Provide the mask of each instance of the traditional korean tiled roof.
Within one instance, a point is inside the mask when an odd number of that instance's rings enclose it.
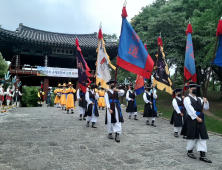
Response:
[[[60,47],[71,47],[71,48],[75,47],[75,39],[78,38],[79,42],[81,48],[97,48],[98,44],[98,42],[97,33],[89,34],[68,34],[52,32],[45,31],[32,28],[22,25],[24,24],[19,24],[19,28],[16,29],[16,31],[12,31],[4,29],[0,27],[0,37],[4,37],[4,39],[8,41],[19,42],[34,44],[49,46]],[[117,49],[117,44],[114,42],[107,42],[106,44],[106,48],[109,49]]]

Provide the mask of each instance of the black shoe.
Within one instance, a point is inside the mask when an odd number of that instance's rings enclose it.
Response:
[[[84,116],[83,119],[84,120],[86,120]]]
[[[131,119],[131,116],[129,116],[129,119]]]
[[[80,114],[80,117],[79,119],[81,122],[82,118],[82,114]]]
[[[183,139],[187,139],[187,137],[185,136],[183,136]]]
[[[120,143],[120,140],[119,135],[120,134],[116,133],[115,140],[117,143]]]
[[[146,124],[147,125],[149,125],[149,121],[147,119]]]
[[[74,111],[72,111],[71,114],[74,114]]]
[[[67,110],[67,114],[69,114],[69,110]]]
[[[156,126],[154,123],[154,120],[152,120],[152,122],[151,126],[157,127]]]
[[[89,127],[89,123],[88,121],[86,127]]]
[[[95,122],[92,122],[92,128],[98,128],[95,126]]]
[[[112,133],[110,133],[109,135],[108,133],[108,138],[111,139],[113,139]]]
[[[104,110],[104,107],[101,109]]]
[[[187,153],[187,156],[193,159],[196,159],[195,155],[193,154],[193,150],[189,150]]]
[[[212,163],[212,161],[206,158],[206,153],[201,151],[200,150],[200,155],[199,159],[204,162],[208,163]]]
[[[179,137],[178,132],[175,132],[174,135],[177,139]]]
[[[137,115],[134,115],[134,120],[138,120],[137,117]]]

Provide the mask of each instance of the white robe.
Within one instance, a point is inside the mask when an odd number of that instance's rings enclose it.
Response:
[[[95,95],[95,99],[98,100],[99,98],[99,97],[98,93],[95,92],[90,89],[90,90],[86,92],[85,98],[87,102],[87,110],[89,105],[89,104],[94,103],[90,100],[89,95],[89,91],[93,92],[92,93],[92,94],[97,93]],[[87,116],[86,121],[89,122],[91,121],[92,122],[96,123],[97,122],[97,118],[93,113],[93,109],[92,110],[92,116]],[[94,104],[93,108],[95,107],[95,106]]]
[[[121,134],[122,131],[121,126],[121,122],[119,122],[119,118],[118,114],[116,114],[116,121],[118,122],[114,123],[111,123],[111,115],[109,110],[111,107],[110,105],[108,93],[106,92],[104,97],[105,99],[106,106],[107,112],[107,124],[108,134],[112,133],[116,133],[116,132],[120,134]],[[124,90],[120,90],[120,92],[118,92],[118,95],[119,97],[124,95],[125,91]],[[115,113],[119,113],[118,112],[118,111],[116,107],[115,108]],[[108,90],[113,94],[113,90],[111,89]]]

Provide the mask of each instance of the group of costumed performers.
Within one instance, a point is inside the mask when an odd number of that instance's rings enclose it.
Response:
[[[8,86],[6,90],[4,90],[4,83],[8,83],[5,81],[1,81],[0,88],[0,109],[4,108],[3,107],[3,102],[6,101],[7,109],[11,107],[12,109],[12,105],[16,105],[14,106],[19,107],[20,105],[20,96],[22,96],[22,94],[19,90],[17,86],[15,89],[14,83],[13,85],[10,81],[8,84]]]
[[[187,139],[187,146],[186,148],[187,152],[187,156],[193,159],[197,159],[192,150],[196,147],[197,152],[200,152],[200,156],[199,158],[200,160],[208,163],[212,163],[213,162],[206,157],[207,147],[206,140],[209,139],[208,135],[204,121],[205,121],[204,114],[201,109],[208,110],[209,108],[209,103],[207,99],[205,98],[201,98],[196,96],[197,92],[197,87],[201,87],[193,82],[189,82],[186,86],[185,84],[185,90],[188,88],[189,93],[187,97],[182,96],[182,93],[183,89],[178,88],[173,91],[174,97],[172,104],[174,109],[170,123],[175,125],[174,126],[174,136],[178,138],[180,133],[184,137],[182,138]]]
[[[202,112],[202,106],[205,110],[209,109],[209,103],[206,98],[202,99],[196,96],[196,94],[198,85],[193,82],[191,82],[185,87],[188,88],[189,94],[187,97],[182,96],[182,89],[178,88],[173,91],[174,97],[172,104],[174,109],[170,123],[174,125],[174,136],[178,138],[180,133],[187,139],[187,156],[196,160],[193,150],[196,146],[198,152],[200,152],[200,160],[211,163],[211,161],[206,158],[207,147],[206,140],[209,139],[204,121],[204,115]],[[106,91],[102,88],[98,91],[96,83],[91,83],[85,94],[80,87],[77,91],[77,98],[79,102],[79,120],[86,120],[86,126],[89,127],[92,122],[92,128],[97,128],[96,125],[99,114],[99,107],[104,108],[106,107],[105,124],[107,124],[108,136],[109,139],[115,139],[116,142],[120,143],[120,135],[122,132],[122,124],[124,121],[119,98],[124,95],[125,91],[121,89],[117,89],[114,85],[118,82],[111,80],[106,83],[109,87]],[[147,117],[146,124],[155,127],[155,119],[157,116],[157,109],[156,107],[157,91],[150,83],[145,86],[145,91],[143,95],[143,99],[145,103],[143,117]],[[62,90],[60,84],[54,92],[56,95],[55,103],[59,103],[68,113],[71,108],[73,114],[75,109],[74,98],[76,91],[73,87],[73,85],[70,81],[66,86],[64,82]],[[126,98],[128,102],[126,110],[130,119],[133,113],[135,121],[137,119],[137,108],[135,100],[136,96],[132,83],[126,93]],[[68,89],[65,89],[67,85]]]

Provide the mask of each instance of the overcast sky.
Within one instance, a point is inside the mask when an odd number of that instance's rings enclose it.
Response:
[[[124,1],[125,0],[0,0],[0,25],[5,29],[14,30],[18,27],[19,23],[23,23],[23,25],[34,28],[43,30],[63,33],[84,34],[98,32],[100,22],[102,22],[102,27],[103,33],[110,34],[116,33],[118,35],[120,34],[121,20],[121,13]],[[127,4],[128,20],[129,20],[140,12],[142,7],[150,4],[155,0],[127,0]]]

